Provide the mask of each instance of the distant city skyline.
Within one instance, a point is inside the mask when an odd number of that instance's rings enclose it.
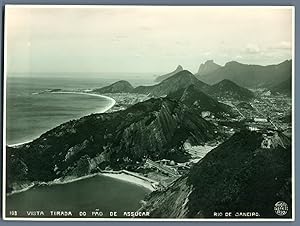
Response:
[[[212,60],[216,63],[222,65],[230,61],[237,61],[241,63],[262,65],[277,64],[292,58],[292,47],[293,15],[291,7],[142,7],[108,7],[41,7],[18,7],[8,6],[6,10],[6,22],[7,72],[12,73],[85,73],[89,74],[98,73],[167,73],[174,70],[179,65],[193,73],[197,72],[199,66],[207,60]]]

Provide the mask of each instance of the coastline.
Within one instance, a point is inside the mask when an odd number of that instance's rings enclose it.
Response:
[[[47,186],[63,184],[66,184],[90,178],[97,176],[103,176],[113,178],[117,180],[125,181],[132,184],[145,188],[151,192],[155,191],[156,190],[155,185],[159,183],[155,181],[148,178],[146,178],[136,173],[131,172],[126,170],[114,171],[110,170],[108,171],[104,171],[79,177],[72,177],[72,176],[64,178],[59,178],[49,182],[34,182],[30,183],[27,187],[23,187],[23,188],[19,190],[15,190],[5,195],[9,196],[26,191],[37,186],[45,185]]]
[[[93,113],[104,113],[113,107],[116,103],[116,102],[113,98],[106,96],[98,94],[92,93],[79,92],[71,91],[60,91],[58,92],[52,92],[50,93],[61,94],[75,94],[84,95],[95,96],[103,98],[111,101],[111,102],[107,107],[99,109],[94,112],[90,112]],[[38,137],[36,137],[36,138],[22,142],[13,144],[5,144],[9,147],[17,147],[31,142]]]
[[[47,183],[40,183],[40,185],[44,185],[42,184],[48,185],[65,184],[75,182],[77,181],[86,179],[97,176],[104,176],[124,181],[141,186],[151,191],[151,192],[155,190],[156,190],[153,185],[153,184],[157,183],[157,182],[148,178],[146,178],[136,173],[131,172],[126,170],[114,171],[113,170],[105,171],[105,170],[98,173],[95,173],[79,177],[73,177],[59,178]]]
[[[111,101],[110,105],[109,105],[105,108],[103,110],[103,108],[100,110],[98,110],[94,113],[103,113],[107,111],[115,105],[116,103],[115,99],[114,99],[110,97],[99,94],[93,93],[84,92],[68,91],[60,91],[56,92],[52,92],[50,93],[59,94],[74,94],[85,95],[101,97],[103,98]]]
[[[151,192],[155,191],[157,188],[158,182],[145,177],[137,173],[132,172],[125,170],[116,171],[110,170],[103,170],[103,171],[79,177],[71,176],[63,178],[57,178],[52,181],[48,182],[32,182],[29,184],[21,186],[21,189],[14,190],[6,195],[8,196],[19,193],[24,192],[32,188],[43,185],[47,186],[70,183],[86,179],[97,176],[103,176],[112,178],[130,183],[144,188]],[[115,99],[111,97],[105,96],[100,94],[84,92],[68,91],[58,91],[56,92],[50,92],[56,94],[73,94],[84,95],[95,96],[99,97],[104,98],[110,101],[109,106],[108,104],[105,108],[97,109],[92,113],[103,113],[107,111],[113,107],[116,103]],[[27,144],[33,141],[33,139],[22,142],[8,145],[6,146],[11,147],[16,147]]]

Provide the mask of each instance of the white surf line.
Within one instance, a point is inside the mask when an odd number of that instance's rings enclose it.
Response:
[[[58,92],[49,92],[49,93],[66,94],[74,94],[87,95],[101,97],[111,101],[111,104],[106,107],[105,109],[101,108],[101,110],[98,110],[94,113],[104,113],[113,107],[116,103],[115,99],[114,99],[110,97],[98,94],[92,93],[79,92],[69,91],[60,91]],[[9,147],[15,147],[29,143],[33,141],[33,139],[30,140],[18,143],[6,145]]]
[[[153,185],[159,183],[149,178],[145,178],[145,177],[139,174],[135,173],[125,170],[121,170],[119,171],[111,171],[101,172],[100,175],[101,175],[113,178],[119,180],[125,181],[129,183],[137,185],[145,188],[151,191],[152,192],[156,190]]]
[[[142,175],[125,170],[115,171],[111,170],[113,171],[106,171],[85,175],[86,176],[76,177],[72,176],[64,178],[59,178],[49,182],[42,182],[38,184],[41,185],[51,185],[66,184],[90,178],[97,176],[103,176],[112,178],[128,182],[132,184],[138,185],[148,189],[148,190],[153,191],[156,189],[151,185],[157,182],[148,178],[144,178]]]
[[[29,143],[33,141],[33,138],[32,140],[28,140],[23,142],[12,144],[6,146],[10,147],[15,147]]]
[[[13,191],[6,196],[8,196],[19,193],[24,192],[36,186],[47,185],[45,186],[60,185],[67,184],[86,179],[91,178],[97,176],[101,176],[108,177],[121,181],[125,181],[132,184],[143,187],[152,192],[156,190],[152,185],[158,182],[148,178],[145,178],[141,175],[125,170],[122,170],[118,171],[105,171],[86,175],[79,177],[70,176],[65,178],[58,178],[48,182],[42,182],[32,183],[28,185],[28,186],[18,190]]]

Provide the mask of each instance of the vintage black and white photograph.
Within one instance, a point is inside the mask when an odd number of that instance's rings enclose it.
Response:
[[[17,220],[142,221],[291,221],[295,218],[294,170],[294,6],[157,6],[77,5],[5,5],[4,51],[3,182],[3,216],[5,220]]]

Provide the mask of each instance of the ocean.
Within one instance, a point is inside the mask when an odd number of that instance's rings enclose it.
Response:
[[[55,217],[50,215],[50,211],[72,211],[72,217],[79,217],[79,212],[86,212],[91,218],[91,212],[97,210],[103,213],[103,217],[109,217],[109,212],[118,212],[118,216],[122,217],[124,211],[135,211],[141,207],[141,202],[150,191],[146,188],[129,183],[125,181],[119,180],[105,176],[97,176],[65,184],[49,185],[35,187],[23,192],[14,194],[6,197],[6,213],[8,217],[11,211],[17,211],[19,217],[29,217],[27,212],[32,211],[43,211],[45,215],[40,217]]]
[[[48,89],[79,90],[84,90],[98,88],[112,83],[127,76],[120,75],[120,79],[114,78],[110,79],[106,79],[91,77],[85,78],[83,74],[81,78],[61,77],[33,77],[29,76],[17,77],[12,77],[8,76],[7,83],[6,100],[7,98],[6,109],[7,122],[6,129],[6,141],[8,145],[22,143],[37,138],[43,133],[67,121],[81,117],[93,113],[100,112],[109,105],[111,101],[103,97],[73,94],[40,93]],[[149,83],[148,79],[130,79],[133,85]]]
[[[116,79],[86,78],[83,76],[80,78],[65,78],[61,77],[47,78],[43,77],[39,78],[29,76],[16,78],[8,76],[6,88],[6,141],[8,145],[25,142],[37,138],[43,133],[55,127],[64,122],[97,112],[103,111],[112,102],[104,97],[76,94],[40,93],[48,89],[60,89],[72,91],[77,90],[77,91],[98,88],[124,78]],[[6,211],[17,211],[20,216],[29,217],[26,211],[34,211],[38,210],[47,212],[49,217],[49,210],[68,210],[73,211],[78,214],[78,211],[91,211],[97,209],[107,214],[110,211],[132,211],[137,210],[140,206],[140,202],[150,191],[142,187],[116,179],[103,176],[98,176],[65,184],[35,187],[23,192],[7,196]],[[136,80],[131,81],[133,85],[146,84],[143,80]],[[152,81],[148,80],[148,85]]]

